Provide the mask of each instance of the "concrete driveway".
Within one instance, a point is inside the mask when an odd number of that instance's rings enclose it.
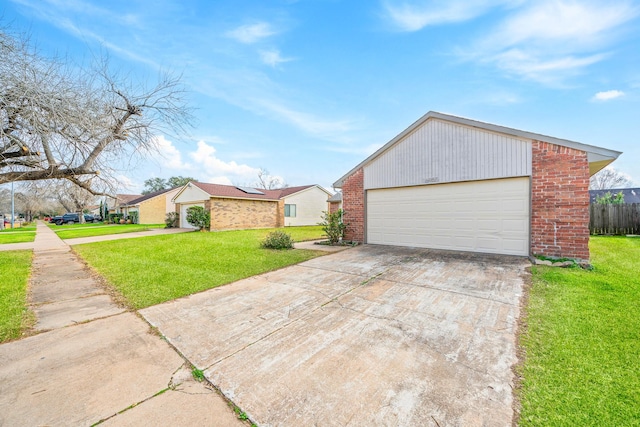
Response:
[[[513,364],[517,362],[515,335],[520,299],[529,263],[525,258],[495,256],[394,247],[364,246],[333,254],[140,311],[185,357],[205,372],[206,377],[260,426],[322,425],[331,426],[389,425],[394,426],[510,426],[512,421]]]

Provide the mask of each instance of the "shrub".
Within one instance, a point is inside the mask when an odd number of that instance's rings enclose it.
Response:
[[[271,249],[292,249],[294,244],[292,237],[288,234],[282,231],[273,231],[267,235],[265,239],[262,241],[261,246],[262,248]]]
[[[166,214],[165,221],[165,228],[178,228],[179,226],[179,214],[176,212],[170,212]]]
[[[615,205],[624,204],[624,196],[622,192],[618,192],[617,194],[613,195],[612,196],[611,192],[608,192],[601,196],[596,196],[596,203],[599,204],[611,204]]]
[[[203,207],[199,206],[194,206],[187,209],[186,213],[187,213],[186,219],[188,223],[196,227],[201,231],[208,230],[210,227],[210,212],[206,211]]]
[[[323,222],[319,223],[327,238],[331,244],[335,244],[341,241],[344,237],[344,235],[347,225],[343,223],[342,219],[343,215],[343,211],[340,209],[335,212],[331,213],[327,211],[323,211]]]
[[[112,223],[119,223],[120,220],[123,219],[124,215],[121,213],[112,213],[110,214],[109,215],[109,222]]]
[[[132,211],[130,214],[129,218],[133,224],[138,224],[139,222],[139,212],[137,211]]]

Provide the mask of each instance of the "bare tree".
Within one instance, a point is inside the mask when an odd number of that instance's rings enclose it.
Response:
[[[65,179],[95,194],[103,194],[113,183],[114,166],[135,154],[142,155],[158,150],[155,135],[181,133],[190,125],[191,115],[184,101],[184,92],[179,78],[163,75],[154,87],[135,86],[116,74],[110,73],[106,59],[89,70],[76,70],[61,60],[44,58],[30,46],[27,37],[12,35],[0,27],[0,184],[8,182],[56,179]]]
[[[88,206],[96,204],[96,196],[90,192],[81,187],[79,187],[68,181],[64,180],[59,180],[49,187],[56,193],[56,200],[65,208],[67,212],[79,213],[79,218],[81,223],[84,222],[83,210]]]
[[[589,188],[592,190],[599,190],[621,188],[629,187],[632,184],[628,177],[622,173],[611,167],[606,167],[591,177]]]
[[[287,188],[288,186],[285,181],[278,177],[272,176],[268,170],[264,168],[260,168],[258,171],[257,176],[258,181],[255,184],[256,187],[269,190]]]

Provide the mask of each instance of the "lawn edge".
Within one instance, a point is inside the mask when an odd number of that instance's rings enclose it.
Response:
[[[536,266],[532,265],[525,268],[525,274],[523,274],[523,284],[522,293],[519,303],[519,315],[516,324],[516,329],[515,333],[516,341],[516,363],[512,365],[511,369],[513,376],[513,391],[512,410],[513,414],[511,427],[518,427],[522,409],[521,398],[523,379],[522,372],[526,359],[526,351],[522,343],[522,339],[528,332],[528,309],[531,289],[533,285],[533,270]]]

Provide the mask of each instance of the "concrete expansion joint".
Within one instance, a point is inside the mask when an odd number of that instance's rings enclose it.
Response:
[[[322,271],[327,271],[333,273],[337,271],[329,268],[322,268],[314,266],[310,266],[301,264],[298,264],[298,267],[302,267],[304,268]],[[350,272],[341,272],[343,271],[339,272],[342,274],[346,274],[354,276],[364,277],[368,277],[366,276],[367,275]]]
[[[105,295],[107,294],[103,291],[97,291],[97,292],[76,297],[72,298],[64,299],[53,301],[46,301],[38,303],[32,303],[31,306],[34,307],[38,307],[64,302],[73,301],[77,301],[97,296],[101,295]],[[109,317],[111,316],[107,316],[105,317]]]
[[[422,284],[402,282],[396,280],[384,278],[384,280],[393,283],[404,285],[412,286],[420,288],[431,289],[439,291],[453,294],[466,296],[472,298],[495,302],[515,307],[519,307],[519,304],[492,298],[484,297],[472,294],[439,287]]]

